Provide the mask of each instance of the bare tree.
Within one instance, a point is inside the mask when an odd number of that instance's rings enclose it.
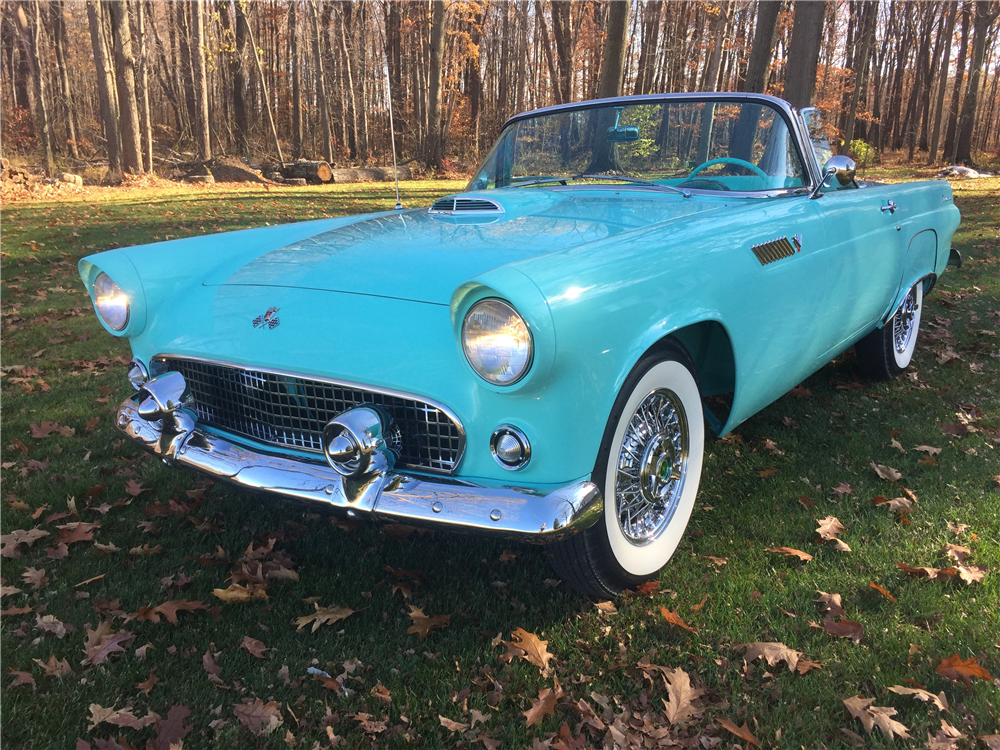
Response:
[[[757,9],[756,25],[746,73],[741,90],[746,92],[761,93],[766,91],[769,68],[773,53],[772,44],[776,23],[782,3],[769,0],[758,0]]]
[[[630,7],[630,0],[621,0],[611,4],[609,8],[600,79],[597,91],[598,98],[619,96],[622,92],[625,57],[628,38],[628,22]]]
[[[1000,4],[990,0],[978,0],[975,4],[975,18],[972,55],[970,65],[968,87],[962,105],[956,155],[956,160],[969,165],[973,164],[971,153],[972,139],[975,122],[980,83],[990,27],[1000,14]]]
[[[30,76],[34,97],[31,107],[36,129],[40,136],[46,173],[51,174],[55,172],[55,165],[46,88],[43,74],[39,59],[39,52],[41,28],[40,6],[38,0],[34,0],[28,8],[32,15],[32,22],[30,26],[25,9],[27,3],[22,0],[16,7],[15,16],[19,35],[25,56],[29,63]]]
[[[826,12],[826,0],[796,0],[792,35],[787,57],[784,98],[794,106],[800,108],[810,106],[815,88],[817,68]]]
[[[142,153],[138,107],[135,82],[135,63],[132,53],[128,0],[113,0],[108,4],[111,14],[117,89],[122,143],[122,167],[126,173],[143,173],[141,153]]]
[[[194,0],[190,10],[194,16],[192,23],[194,34],[193,47],[190,51],[193,63],[193,82],[195,90],[196,112],[195,138],[200,158],[204,160],[210,159],[212,155],[210,135],[208,87],[205,54],[204,13],[204,0]]]
[[[119,125],[118,101],[114,81],[114,75],[107,44],[109,33],[103,5],[95,0],[88,0],[87,7],[93,53],[97,76],[97,86],[100,102],[101,121],[104,131],[110,176],[113,180],[120,175],[122,170],[121,151],[121,139]]]
[[[430,63],[427,95],[428,107],[428,128],[425,147],[425,160],[429,168],[440,169],[442,165],[443,147],[441,136],[441,88],[443,61],[443,46],[446,21],[446,8],[443,2],[433,3],[430,41]]]
[[[63,0],[56,0],[49,5],[52,20],[53,34],[53,46],[55,54],[61,92],[66,118],[67,142],[71,156],[76,159],[80,158],[77,140],[77,118],[72,95],[68,70],[69,56],[69,48],[64,15],[65,11]]]
[[[942,59],[941,72],[935,109],[934,122],[931,132],[927,163],[932,164],[936,162],[944,107],[944,99],[947,87],[951,48],[957,12],[957,2],[949,3],[948,18],[945,33],[945,46]]]
[[[323,61],[323,39],[320,26],[318,9],[315,1],[311,0],[310,4],[313,33],[314,65],[316,69],[316,87],[323,132],[322,151],[327,162],[333,162],[332,134],[329,111],[329,103],[325,81]]]

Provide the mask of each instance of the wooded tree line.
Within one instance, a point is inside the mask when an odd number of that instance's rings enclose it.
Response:
[[[400,160],[470,167],[493,141],[506,118],[526,109],[607,95],[714,90],[767,92],[822,109],[834,143],[904,153],[912,161],[954,163],[995,157],[1000,149],[1000,48],[996,32],[1000,0],[929,2],[862,0],[719,0],[715,1],[477,0],[335,0],[106,0],[3,0],[0,109],[3,151],[31,156],[48,171],[80,161],[107,163],[110,175],[149,172],[161,164],[226,154],[268,161],[318,157],[334,164],[390,163],[388,108],[390,91]]]

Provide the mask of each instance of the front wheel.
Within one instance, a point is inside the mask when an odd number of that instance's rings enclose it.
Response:
[[[919,280],[908,292],[890,321],[881,328],[873,331],[856,343],[855,348],[858,367],[866,377],[876,380],[890,380],[901,374],[910,364],[915,348],[920,326],[922,306],[923,282]]]
[[[642,359],[622,388],[608,422],[592,479],[604,492],[604,518],[581,533],[549,546],[548,554],[557,573],[580,593],[606,598],[638,586],[656,576],[674,554],[691,515],[700,480],[704,450],[705,427],[699,388],[690,359],[679,348]]]

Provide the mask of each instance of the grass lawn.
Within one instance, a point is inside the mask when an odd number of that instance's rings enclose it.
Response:
[[[919,747],[947,721],[966,738],[941,747],[973,747],[979,735],[1000,734],[1000,347],[1000,178],[953,183],[964,221],[954,240],[967,265],[947,273],[925,301],[921,337],[910,373],[890,384],[861,382],[849,352],[708,449],[699,500],[685,539],[655,589],[599,606],[556,582],[540,548],[443,533],[403,535],[331,518],[322,511],[233,490],[159,464],[122,439],[112,425],[113,408],[131,392],[123,374],[129,345],[104,333],[76,274],[77,259],[98,250],[208,232],[391,208],[393,187],[384,184],[288,189],[238,188],[94,189],[52,200],[8,203],[2,206],[2,532],[47,531],[31,544],[6,544],[2,565],[2,743],[5,748],[140,747],[183,736],[186,747],[591,747],[633,741],[635,746],[750,747],[723,725],[742,726],[765,748],[889,746],[877,728],[869,735],[842,701],[859,695],[891,709]],[[911,576],[897,566],[949,568],[948,543],[972,550],[965,563],[989,568],[982,583]],[[683,668],[698,691],[690,716],[671,727],[666,718],[667,683],[662,668]],[[740,643],[782,642],[820,668],[746,661]],[[503,645],[518,627],[548,642],[547,673]],[[421,205],[461,187],[461,182],[423,181],[402,183],[405,205]],[[818,591],[836,595],[857,641],[826,632]],[[264,599],[228,604],[212,594],[236,581],[249,585],[270,571]],[[953,653],[993,675],[955,681],[935,671]],[[354,610],[347,618],[298,631],[293,621],[315,612],[314,606]],[[818,520],[833,515],[844,525],[845,553],[818,538]],[[451,620],[423,637],[411,631],[410,606]],[[949,711],[888,689],[918,686],[945,697]],[[878,496],[912,500],[908,515],[874,503]],[[880,480],[869,461],[900,471],[898,483]],[[792,547],[814,556],[808,563],[766,549]],[[678,613],[692,631],[667,623],[660,607]],[[178,599],[194,609],[153,608]]]

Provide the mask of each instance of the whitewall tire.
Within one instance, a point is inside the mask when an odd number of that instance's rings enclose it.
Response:
[[[688,523],[698,490],[704,454],[705,426],[700,393],[693,366],[685,352],[677,348],[669,348],[640,360],[624,385],[607,424],[593,477],[604,493],[604,517],[589,529],[549,548],[549,556],[560,575],[577,590],[595,596],[609,596],[637,586],[656,575],[672,557]]]
[[[890,320],[881,328],[871,332],[855,345],[857,363],[863,374],[872,379],[879,380],[888,380],[896,377],[906,370],[912,360],[919,332],[923,299],[923,281],[918,281],[908,292]]]

